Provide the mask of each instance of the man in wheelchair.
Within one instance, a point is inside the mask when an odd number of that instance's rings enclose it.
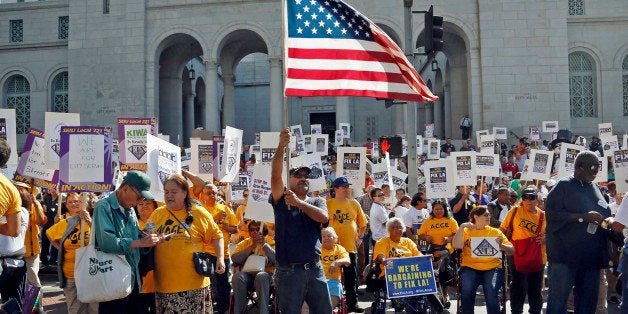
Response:
[[[251,221],[248,226],[250,237],[243,240],[236,247],[231,257],[233,262],[240,266],[238,271],[233,274],[232,282],[234,298],[234,313],[239,314],[245,312],[248,301],[247,298],[248,292],[254,288],[257,298],[259,313],[268,313],[268,308],[270,297],[272,278],[274,272],[275,256],[275,243],[272,237],[268,236],[267,228],[264,228],[264,224],[258,221]]]

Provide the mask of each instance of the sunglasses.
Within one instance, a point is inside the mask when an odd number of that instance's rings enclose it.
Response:
[[[308,178],[308,175],[303,173],[296,173],[291,175],[293,176],[293,177],[298,179],[307,178]]]
[[[537,196],[535,195],[522,195],[522,200],[536,200],[537,198]]]

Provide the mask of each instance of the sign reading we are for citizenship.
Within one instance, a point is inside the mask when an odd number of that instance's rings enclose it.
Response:
[[[386,260],[385,273],[385,278],[387,289],[388,298],[396,298],[432,294],[436,293],[437,290],[432,263],[431,256],[414,256],[416,257],[392,258]]]
[[[109,191],[113,191],[114,187],[112,183],[113,176],[112,165],[112,156],[113,144],[112,131],[110,127],[79,126],[62,126],[60,136],[60,190],[63,192],[70,192],[97,191],[102,192]]]

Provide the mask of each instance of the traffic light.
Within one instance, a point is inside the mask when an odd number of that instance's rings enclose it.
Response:
[[[430,8],[425,14],[425,32],[424,30],[425,52],[429,53],[433,51],[441,51],[443,48],[443,16],[433,16],[433,6],[430,6]]]

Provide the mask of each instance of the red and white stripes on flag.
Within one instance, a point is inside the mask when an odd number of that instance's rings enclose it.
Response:
[[[284,46],[286,50],[286,71],[285,96],[358,96],[424,102],[439,100],[437,96],[433,95],[401,50],[380,28],[358,12],[340,0],[287,0],[284,20],[287,28]]]

